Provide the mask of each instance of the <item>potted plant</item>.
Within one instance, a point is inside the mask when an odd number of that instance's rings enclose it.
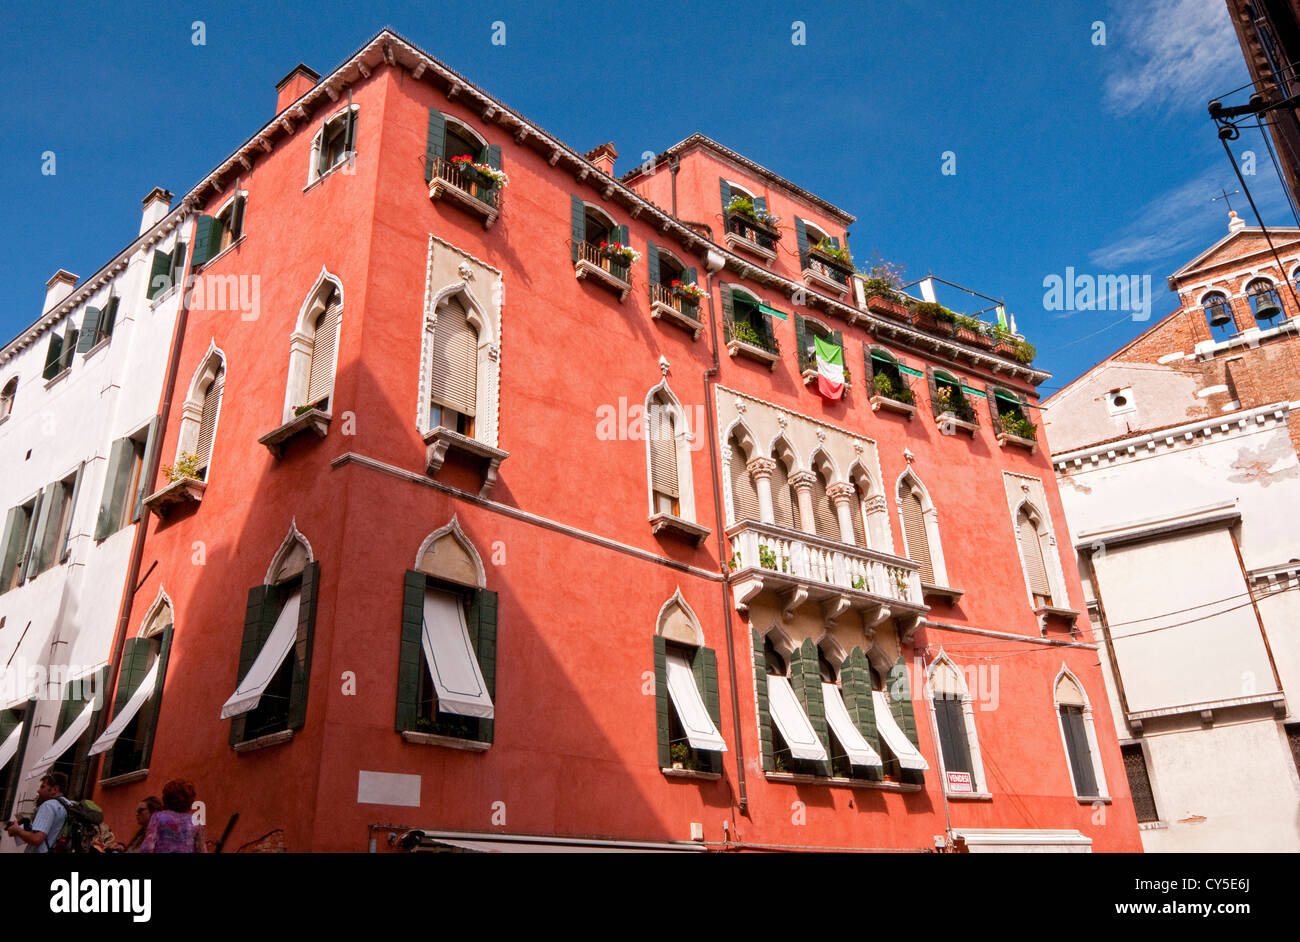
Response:
[[[173,465],[167,466],[162,469],[163,474],[173,483],[184,480],[201,480],[199,463],[200,459],[197,453],[181,453]]]
[[[853,265],[852,258],[848,248],[835,245],[827,238],[823,238],[813,247],[813,251],[833,260],[841,266],[848,267],[851,271]]]
[[[757,208],[750,198],[742,196],[733,196],[725,208],[728,214],[739,215],[768,228],[775,230],[780,221],[780,217]]]
[[[909,404],[913,402],[914,396],[909,389],[899,387],[889,374],[881,372],[875,375],[873,379],[873,386],[875,393],[898,402]]]
[[[733,338],[757,347],[774,352],[778,350],[775,338],[764,337],[754,326],[746,321],[737,321],[732,324],[731,333]]]
[[[639,260],[640,255],[635,249],[617,242],[602,241],[598,246],[605,256],[623,266],[629,266]]]
[[[758,550],[760,567],[775,570],[777,566],[776,554],[771,548],[760,545]]]
[[[1036,425],[1028,420],[1023,414],[1009,411],[1000,415],[1003,431],[1011,435],[1025,439],[1035,439]]]
[[[1015,340],[1013,357],[1019,362],[1023,364],[1028,364],[1032,362],[1036,355],[1036,350],[1033,344],[1023,340]]]
[[[905,301],[899,290],[902,282],[902,268],[882,260],[876,262],[871,268],[861,273],[867,308],[873,312],[907,321],[909,317]]]
[[[673,280],[670,285],[670,290],[674,296],[680,297],[693,303],[696,303],[705,297],[706,292],[695,284],[683,282],[679,280]]]

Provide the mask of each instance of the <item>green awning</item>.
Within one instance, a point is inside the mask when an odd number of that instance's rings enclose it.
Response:
[[[758,309],[760,313],[783,320],[788,320],[788,315],[785,313],[770,307],[760,302]]]
[[[916,377],[923,377],[925,376],[924,372],[901,364],[897,364],[898,370],[902,373]]]
[[[963,384],[961,388],[963,392],[983,398],[987,398],[986,393],[985,392],[974,389]]]

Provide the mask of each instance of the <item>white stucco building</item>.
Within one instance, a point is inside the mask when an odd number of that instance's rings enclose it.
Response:
[[[1300,338],[1296,330],[1300,307],[1286,285],[1300,275],[1300,230],[1275,231],[1282,269],[1257,230],[1245,229],[1234,217],[1229,235],[1169,278],[1183,306],[1048,400],[1045,412],[1060,488],[1091,610],[1105,637],[1102,662],[1146,851],[1300,851],[1300,634],[1300,466],[1295,449],[1300,434]]]
[[[147,462],[182,292],[178,287],[186,253],[175,253],[189,220],[185,206],[170,209],[171,194],[157,188],[145,199],[138,237],[96,273],[78,284],[76,275],[60,270],[49,282],[42,314],[0,352],[0,565],[0,815],[29,813],[40,773],[51,766],[71,775],[73,796],[86,776],[86,759],[96,727],[95,701],[108,665],[134,537],[141,514],[140,471]],[[0,838],[3,853],[22,849],[13,839]],[[94,678],[98,685],[68,682]]]

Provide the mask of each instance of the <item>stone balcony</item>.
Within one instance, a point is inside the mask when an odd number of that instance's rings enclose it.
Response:
[[[726,530],[731,549],[731,581],[737,609],[746,612],[749,601],[766,589],[782,599],[784,618],[791,618],[795,610],[806,602],[820,603],[828,626],[847,610],[860,611],[869,629],[893,617],[898,619],[900,632],[906,641],[921,624],[928,609],[924,602],[918,565],[908,559],[756,521],[743,521]]]

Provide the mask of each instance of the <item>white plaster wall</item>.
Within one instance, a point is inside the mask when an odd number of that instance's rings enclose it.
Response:
[[[1134,431],[1161,427],[1209,414],[1204,402],[1195,395],[1200,385],[1199,376],[1174,369],[1176,365],[1112,362],[1097,368],[1049,400],[1042,412],[1048,440],[1054,452],[1059,453],[1114,438]],[[1132,386],[1132,401],[1137,410],[1112,416],[1108,408],[1107,393],[1114,389]]]

